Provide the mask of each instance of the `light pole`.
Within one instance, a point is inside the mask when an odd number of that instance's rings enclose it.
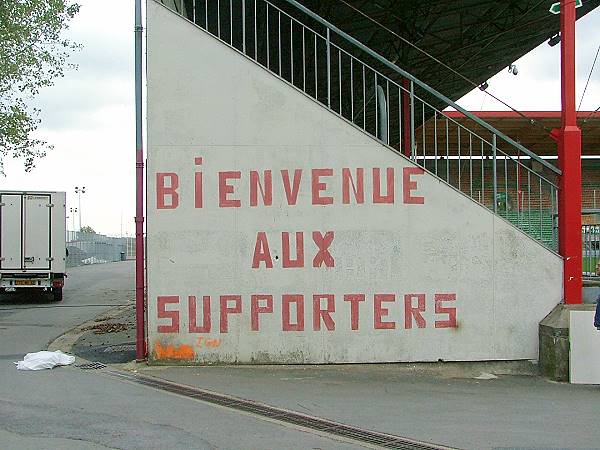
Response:
[[[80,189],[77,185],[75,188],[75,193],[78,194],[78,200],[79,220],[79,231],[81,231],[82,224],[81,215],[81,194],[85,194],[85,186],[82,186]]]
[[[71,206],[70,211],[71,215],[73,224],[72,226],[72,230],[75,231],[75,215],[78,211],[78,209],[76,208],[72,208]]]

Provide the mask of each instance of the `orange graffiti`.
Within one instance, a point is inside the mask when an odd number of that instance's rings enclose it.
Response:
[[[221,343],[221,339],[216,339],[206,338],[203,336],[199,336],[196,342],[196,345],[201,348],[203,347],[214,348],[220,347]]]
[[[154,352],[156,360],[191,360],[195,359],[195,353],[192,347],[188,345],[183,345],[177,346],[171,345],[167,345],[163,347],[159,341],[155,341]]]
[[[209,347],[215,348],[220,346],[221,340],[219,339],[208,339],[206,342],[206,346]]]

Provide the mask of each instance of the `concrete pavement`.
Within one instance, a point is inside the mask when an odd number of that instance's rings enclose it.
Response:
[[[202,449],[225,448],[229,449],[250,448],[258,449],[335,448],[360,448],[355,444],[348,444],[305,432],[291,427],[285,427],[246,415],[120,381],[106,375],[101,371],[85,371],[75,368],[65,368],[36,372],[19,372],[2,367],[0,387],[0,428],[6,436],[20,435],[20,439],[11,447],[5,441],[0,448],[23,449],[22,441],[39,448],[79,448],[80,441],[102,448],[137,449]]]
[[[368,429],[464,449],[521,448],[539,449],[562,448],[600,448],[600,431],[596,425],[600,406],[600,386],[586,386],[555,383],[533,376],[498,375],[495,379],[477,379],[484,367],[477,366],[461,372],[457,367],[443,368],[394,365],[348,365],[344,366],[174,367],[146,367],[142,373],[183,384],[253,400]]]

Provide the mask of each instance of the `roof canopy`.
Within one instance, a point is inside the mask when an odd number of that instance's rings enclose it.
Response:
[[[549,13],[552,0],[463,0],[459,1],[437,0],[298,0],[303,4],[320,15],[451,99],[456,100],[474,88],[473,84],[451,71],[394,35],[399,35],[449,66],[477,85],[482,83],[557,33],[559,29],[559,16]],[[600,5],[600,0],[583,0],[583,6],[577,9],[577,18],[581,17]]]

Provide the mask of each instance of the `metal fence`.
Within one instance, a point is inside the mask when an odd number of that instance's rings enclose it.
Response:
[[[548,247],[557,250],[557,237],[550,223],[550,234],[545,233],[544,221],[557,215],[557,178],[561,171],[416,78],[293,0],[159,0],[166,6],[270,71],[279,78],[310,96],[343,119],[366,132],[383,143],[407,155],[419,165],[509,221]],[[460,123],[442,113],[445,106],[450,106],[465,114],[465,119]]]
[[[135,238],[129,237],[111,237],[94,233],[86,233],[75,231],[67,231],[67,248],[68,254],[66,263],[68,267],[92,264],[97,264],[120,261],[127,259],[133,259],[134,255],[135,242]]]
[[[126,255],[126,259],[129,260],[135,259],[135,237],[124,237],[126,238],[121,238],[125,240],[125,241],[126,251],[125,249]]]
[[[600,190],[592,187],[586,186],[585,183],[582,187],[582,208],[585,209],[600,210]],[[584,179],[587,174],[583,174]]]
[[[583,276],[597,277],[600,275],[596,270],[597,263],[600,259],[600,224],[582,225],[582,256]]]

